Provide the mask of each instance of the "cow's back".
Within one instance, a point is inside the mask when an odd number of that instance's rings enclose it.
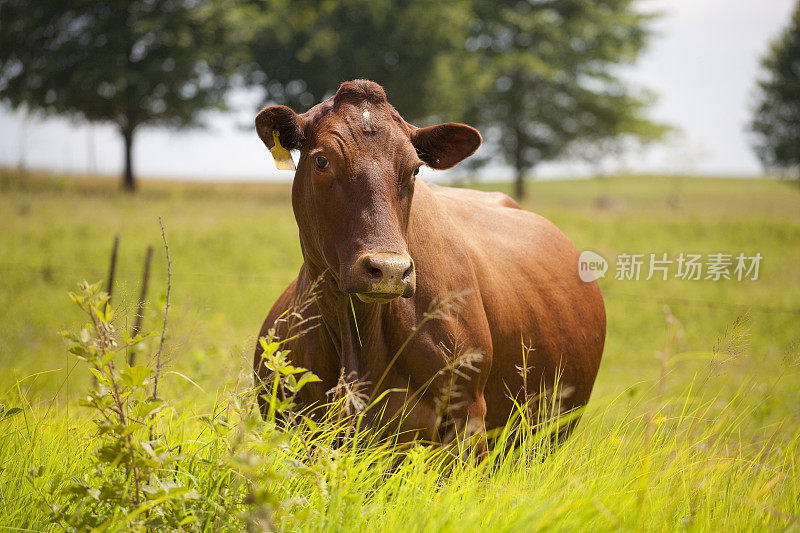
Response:
[[[483,191],[466,188],[454,187],[449,187],[430,183],[432,184],[426,184],[434,194],[438,196],[462,201],[471,202],[473,201],[495,206],[522,209],[516,201],[506,194],[498,191]]]

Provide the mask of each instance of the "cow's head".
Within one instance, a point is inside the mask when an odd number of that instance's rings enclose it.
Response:
[[[256,116],[256,129],[261,139],[279,160],[280,147],[300,150],[300,156],[293,185],[293,204],[305,260],[320,271],[329,270],[340,291],[352,294],[367,302],[387,302],[399,296],[411,297],[415,292],[416,277],[413,258],[409,254],[407,236],[416,175],[423,164],[438,169],[450,168],[474,152],[481,143],[481,135],[471,126],[453,123],[417,128],[405,122],[387,100],[383,89],[376,83],[364,80],[343,83],[335,95],[300,116],[286,106],[269,106]]]

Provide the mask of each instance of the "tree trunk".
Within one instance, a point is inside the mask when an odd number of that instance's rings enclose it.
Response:
[[[524,150],[524,127],[522,123],[522,118],[519,114],[515,114],[513,119],[513,123],[515,142],[514,155],[515,180],[514,195],[516,200],[520,201],[524,199],[526,193],[524,180],[525,176],[526,166],[523,154]],[[514,108],[522,110],[523,106],[522,100],[523,96],[521,81],[521,75],[519,71],[515,71],[512,75],[512,79]]]
[[[134,192],[136,187],[133,170],[133,161],[132,154],[134,135],[134,128],[127,128],[122,128],[122,134],[124,142],[124,155],[125,157],[123,181],[123,189],[129,192]]]
[[[520,168],[520,166],[516,166],[515,183],[515,191],[514,195],[517,200],[523,200],[525,196],[524,169]]]
[[[522,134],[519,127],[516,132],[517,138],[517,146],[514,153],[515,184],[514,193],[515,199],[522,200],[526,197],[525,182],[525,174],[528,169],[523,156],[523,150],[521,138]]]

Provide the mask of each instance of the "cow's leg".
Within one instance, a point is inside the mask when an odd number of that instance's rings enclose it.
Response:
[[[451,446],[462,450],[461,458],[467,462],[471,457],[481,462],[487,452],[487,443],[485,425],[486,405],[482,394],[470,402],[449,410],[449,418],[452,425],[442,437],[442,445]]]
[[[465,440],[469,446],[464,452],[465,458],[474,457],[479,463],[486,456],[487,450],[487,444],[485,424],[486,404],[482,393],[467,407],[467,416],[465,421],[463,434]]]

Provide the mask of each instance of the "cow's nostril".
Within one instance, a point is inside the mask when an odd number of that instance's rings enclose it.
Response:
[[[364,288],[359,287],[356,292],[395,294],[404,294],[413,277],[414,267],[410,257],[404,254],[381,252],[377,253],[364,254],[358,261],[356,274]]]

